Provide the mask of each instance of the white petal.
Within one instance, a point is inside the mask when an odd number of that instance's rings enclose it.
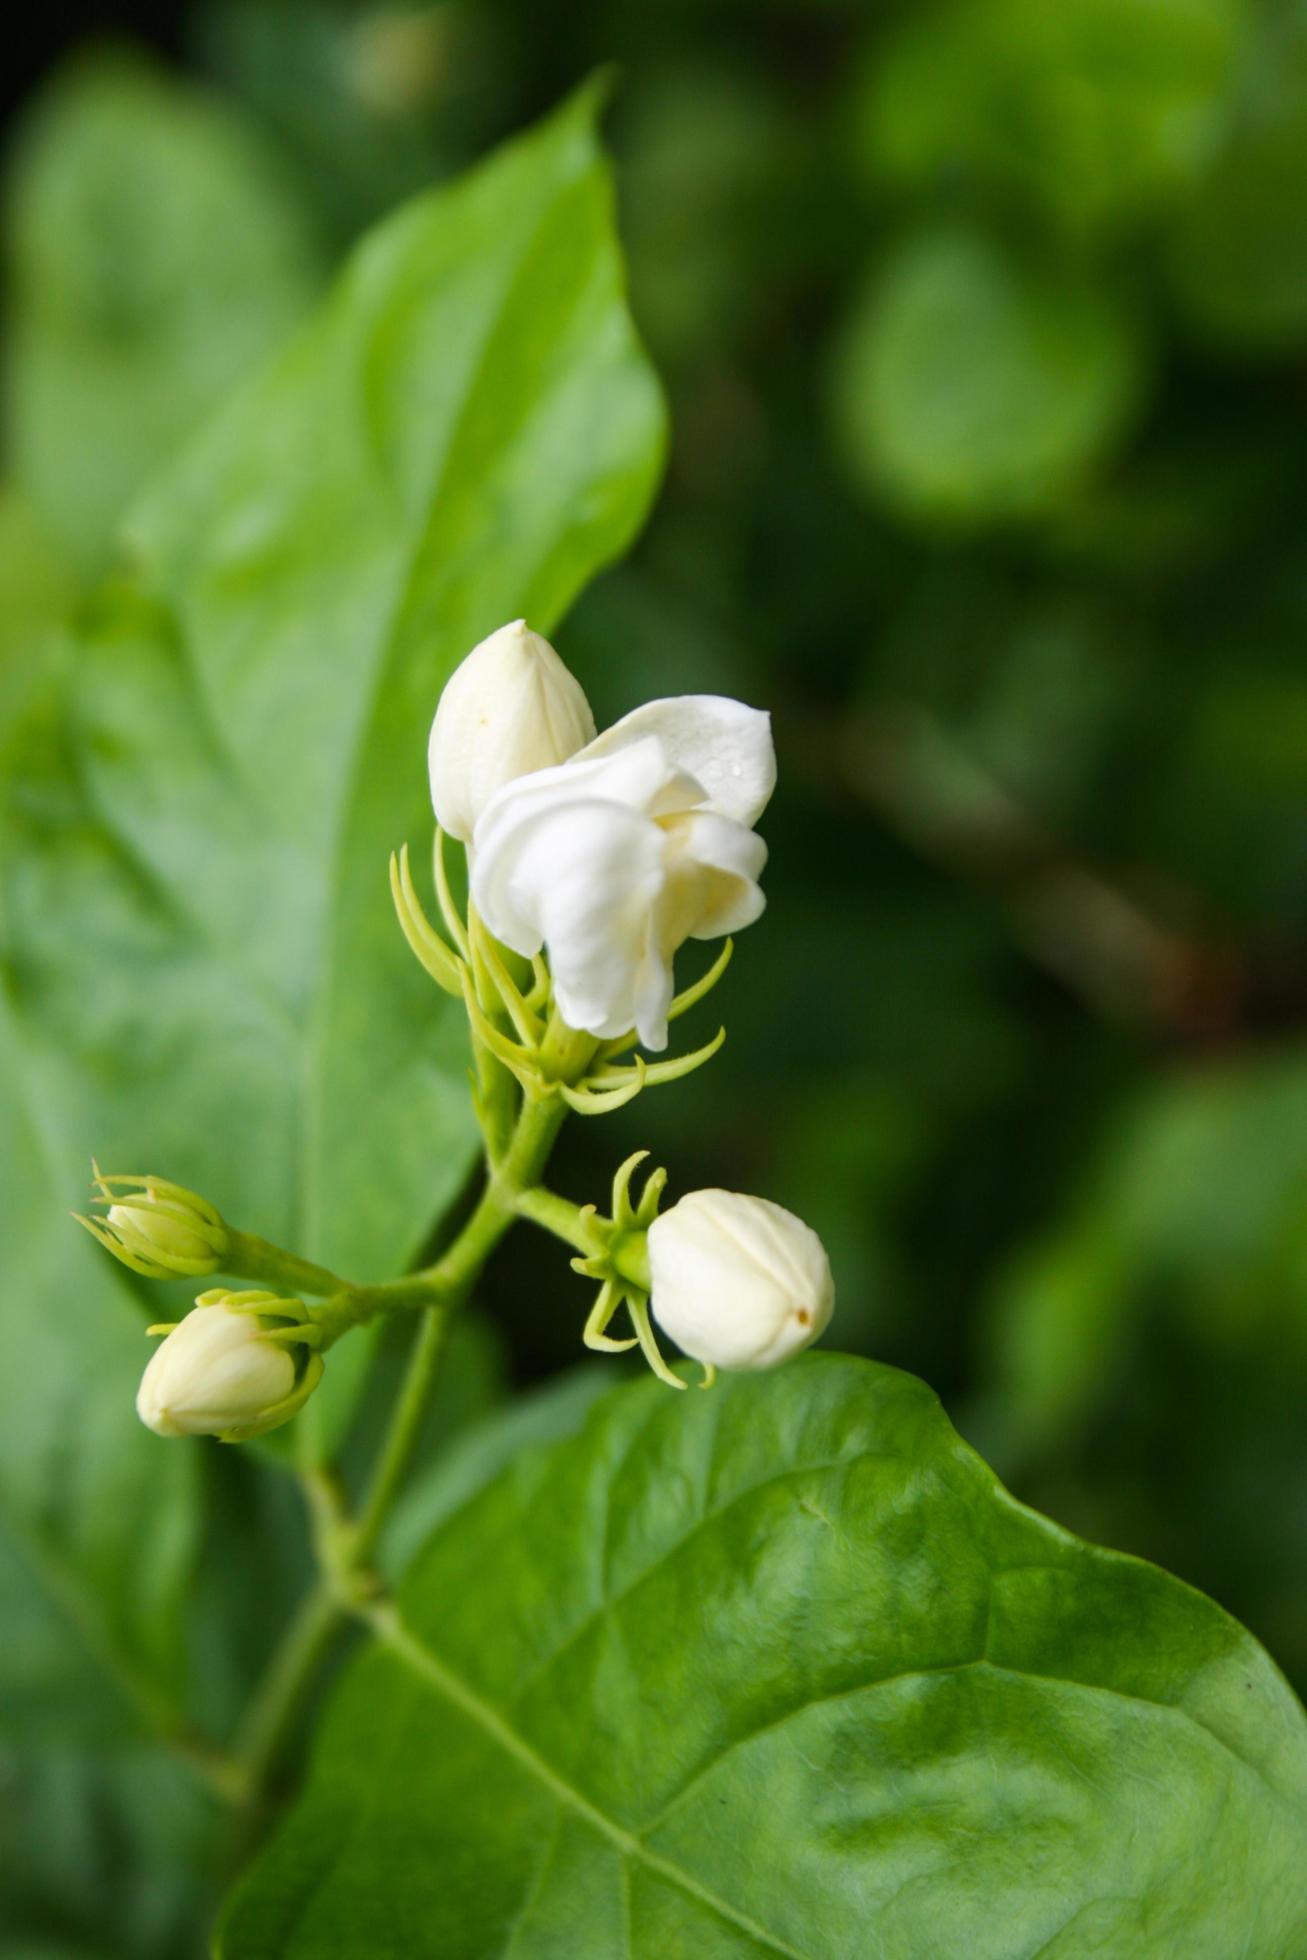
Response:
[[[650,932],[641,963],[636,974],[632,1013],[626,1025],[636,1027],[641,1045],[650,1052],[660,1052],[668,1046],[668,1013],[674,993],[674,979],[671,957],[659,944],[655,933]]]
[[[708,808],[745,826],[752,826],[764,810],[776,783],[776,764],[768,714],[726,697],[693,695],[653,701],[625,716],[579,752],[576,761],[612,755],[651,736],[660,740],[671,764],[702,784]]]
[[[767,861],[767,847],[760,837],[740,824],[710,812],[690,812],[666,826],[675,843],[673,881],[684,886],[680,895],[681,939],[711,940],[740,930],[756,921],[765,908],[765,898],[757,882]]]
[[[620,803],[589,799],[535,805],[499,827],[488,846],[479,846],[473,875],[474,901],[495,936],[525,956],[547,945],[558,1006],[567,1025],[607,1039],[625,1031],[635,1020],[636,980],[646,953],[651,916],[664,879],[662,831],[650,818]]]
[[[503,787],[487,806],[477,824],[471,856],[472,896],[478,910],[500,940],[528,958],[540,949],[543,937],[536,906],[521,904],[513,872],[529,828],[555,810],[594,800],[606,809],[616,807],[642,813],[660,807],[670,792],[683,809],[702,799],[699,785],[681,777],[670,765],[661,744],[653,738],[630,745],[612,757],[573,761],[526,775]]]

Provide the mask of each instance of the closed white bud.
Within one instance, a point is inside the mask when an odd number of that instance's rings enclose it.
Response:
[[[564,762],[595,737],[595,724],[585,693],[549,642],[518,620],[491,634],[470,652],[445,685],[432,726],[428,754],[432,801],[437,820],[446,833],[468,844],[479,816],[496,792],[520,776]]]
[[[727,1369],[761,1369],[781,1363],[816,1339],[829,1323],[835,1302],[829,1259],[819,1237],[795,1215],[768,1200],[714,1188],[691,1193],[651,1223],[647,1240],[653,1317],[685,1354],[704,1363]]]
[[[306,1347],[290,1348],[275,1335],[296,1324],[304,1312],[300,1303],[264,1293],[227,1293],[219,1290],[201,1295],[194,1309],[169,1331],[145,1369],[136,1400],[138,1416],[151,1429],[161,1436],[217,1435],[232,1441],[259,1434],[286,1420],[296,1412],[321,1376],[322,1361]]]

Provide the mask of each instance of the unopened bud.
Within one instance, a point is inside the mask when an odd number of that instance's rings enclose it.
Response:
[[[727,1369],[758,1369],[778,1365],[823,1333],[833,1312],[834,1290],[828,1257],[819,1237],[795,1215],[768,1200],[715,1189],[693,1192],[651,1223],[647,1240],[653,1317],[685,1354],[706,1364]]]
[[[220,1271],[228,1247],[229,1231],[215,1208],[192,1190],[153,1176],[103,1175],[96,1166],[93,1202],[103,1208],[103,1216],[89,1218],[78,1215],[78,1220],[122,1263],[148,1278],[197,1277]]]
[[[564,762],[595,737],[595,723],[584,691],[549,642],[518,620],[487,637],[469,653],[447,682],[432,725],[428,755],[433,808],[443,831],[465,843],[470,842],[479,815],[496,792],[517,777]]]
[[[324,1363],[314,1349],[318,1336],[301,1302],[265,1292],[230,1292],[220,1288],[198,1296],[195,1308],[177,1324],[149,1330],[167,1335],[145,1369],[136,1400],[138,1416],[151,1429],[161,1436],[215,1435],[226,1441],[240,1441],[275,1428],[295,1414],[320,1380]]]

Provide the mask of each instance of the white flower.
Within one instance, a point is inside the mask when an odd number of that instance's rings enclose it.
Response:
[[[795,1215],[766,1199],[715,1189],[692,1192],[651,1224],[647,1240],[653,1317],[689,1357],[726,1369],[768,1368],[788,1358],[819,1337],[830,1321],[835,1298],[829,1260],[819,1237]]]
[[[687,938],[711,940],[736,931],[758,919],[765,902],[758,885],[767,849],[752,829],[775,785],[775,760],[767,714],[714,695],[652,702],[628,715],[565,763],[510,782],[486,806],[473,833],[472,892],[475,905],[495,936],[522,956],[547,948],[559,1012],[567,1025],[607,1040],[634,1027],[647,1049],[666,1047],[674,953]]]
[[[518,776],[563,762],[594,737],[595,723],[584,691],[549,642],[518,620],[495,631],[468,654],[445,685],[432,726],[428,754],[432,800],[437,820],[449,835],[469,843],[479,816],[495,792]]]
[[[276,1412],[296,1394],[297,1363],[286,1347],[267,1340],[268,1329],[258,1313],[223,1303],[225,1296],[210,1292],[166,1336],[145,1369],[136,1400],[138,1416],[150,1428],[162,1436],[254,1434],[285,1418]]]

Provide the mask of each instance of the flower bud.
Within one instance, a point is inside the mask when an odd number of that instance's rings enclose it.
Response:
[[[264,1292],[229,1292],[219,1289],[200,1295],[193,1310],[171,1328],[151,1329],[167,1335],[146,1367],[137,1396],[137,1412],[144,1424],[161,1436],[214,1435],[230,1442],[267,1432],[293,1416],[317,1384],[324,1364],[312,1348],[318,1331],[307,1324],[303,1303]]]
[[[692,1192],[651,1224],[647,1239],[653,1315],[685,1354],[706,1364],[729,1369],[766,1368],[785,1360],[817,1338],[830,1321],[835,1291],[827,1255],[818,1235],[792,1213],[765,1199],[714,1189]]]
[[[77,1219],[123,1264],[149,1278],[196,1277],[218,1271],[228,1250],[228,1230],[215,1208],[193,1191],[160,1178],[101,1174],[96,1166],[94,1202],[106,1208],[103,1217]]]
[[[470,652],[445,685],[432,726],[428,754],[432,800],[437,820],[446,833],[468,844],[480,813],[498,790],[517,777],[564,762],[595,737],[595,723],[584,691],[549,642],[518,620],[493,633]]]

